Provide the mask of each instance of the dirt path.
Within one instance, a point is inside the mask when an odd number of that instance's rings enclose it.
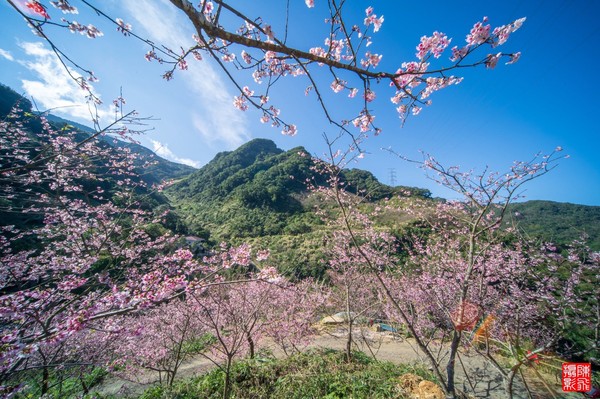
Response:
[[[502,379],[499,373],[493,369],[478,356],[473,356],[462,353],[456,367],[457,388],[470,393],[475,392],[474,397],[479,398],[501,399],[505,398]],[[406,364],[421,363],[428,364],[425,358],[411,339],[397,339],[387,333],[377,333],[364,329],[364,340],[359,339],[359,349],[368,354],[373,354],[377,360],[388,361],[398,364],[402,363]],[[139,376],[138,381],[127,381],[112,377],[106,381],[96,390],[104,394],[113,394],[122,397],[135,397],[158,381],[158,377],[150,373],[144,373]],[[316,336],[308,346],[308,348],[327,348],[345,350],[345,333],[341,330],[334,329]],[[214,367],[214,363],[200,356],[183,364],[178,373],[178,378],[183,378],[201,374]],[[274,346],[267,343],[261,346],[271,350],[276,357],[281,357],[285,356],[282,351]],[[447,358],[446,348],[440,348],[439,357],[444,365]],[[528,397],[522,387],[518,384],[516,397]],[[459,363],[461,360],[464,367],[465,372]],[[359,336],[360,330],[354,335]],[[541,399],[548,396],[540,396]]]

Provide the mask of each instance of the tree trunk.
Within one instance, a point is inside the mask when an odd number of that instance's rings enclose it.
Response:
[[[89,393],[89,389],[86,383],[83,375],[79,375],[81,376],[79,377],[82,388],[84,395],[86,395]]]
[[[249,357],[252,359],[254,359],[255,355],[255,344],[250,333],[246,333],[246,337],[249,347]]]
[[[460,342],[461,336],[461,332],[454,329],[453,338],[451,344],[449,358],[446,368],[447,380],[447,392],[450,398],[456,398],[454,379],[455,379],[455,362],[456,356]]]
[[[230,387],[231,381],[230,374],[231,370],[232,356],[228,356],[227,359],[225,374],[224,386],[223,393],[223,399],[229,399],[231,392],[230,393],[231,389]]]
[[[352,331],[353,323],[353,319],[350,314],[350,303],[349,299],[350,295],[350,289],[349,284],[346,284],[346,312],[348,332],[347,340],[346,345],[346,359],[349,364],[352,359],[352,351],[351,353],[352,347],[353,338]]]
[[[39,396],[43,396],[48,393],[49,389],[49,371],[47,367],[44,367],[43,370],[42,380],[41,395]]]

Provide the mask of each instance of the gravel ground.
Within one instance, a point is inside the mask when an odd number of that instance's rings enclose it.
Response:
[[[465,369],[457,362],[456,372],[457,388],[470,393],[472,397],[477,398],[504,399],[505,395],[501,375],[489,366],[484,360],[477,356],[461,353],[460,358]],[[354,334],[357,338],[359,349],[366,353],[370,353],[379,360],[408,364],[417,363],[427,363],[426,359],[418,349],[414,341],[410,339],[399,339],[388,333],[379,333],[366,329],[357,329]],[[158,381],[158,376],[151,373],[141,373],[135,382],[112,377],[107,380],[95,390],[104,394],[114,394],[120,397],[135,397]],[[322,331],[320,335],[315,336],[307,348],[327,348],[345,350],[345,333],[343,329],[332,328]],[[201,374],[214,367],[213,363],[203,357],[199,356],[183,364],[178,373],[178,378],[190,377],[196,375]],[[530,384],[530,387],[541,393],[534,395],[534,399],[552,397],[540,384]],[[267,343],[261,346],[271,349],[276,357],[284,357],[283,351]],[[516,398],[528,398],[521,383],[516,386]],[[439,350],[439,357],[444,365],[444,359],[447,355],[447,349],[442,346]],[[565,396],[557,391],[557,398],[581,398],[581,396]],[[559,383],[557,374],[556,383]]]

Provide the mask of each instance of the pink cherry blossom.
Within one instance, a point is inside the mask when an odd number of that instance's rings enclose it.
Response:
[[[483,25],[488,21],[488,17],[484,17],[482,21],[475,24],[466,38],[466,41],[469,46],[474,46],[482,44],[486,42],[490,37],[490,31],[491,27],[489,24]]]
[[[520,58],[521,56],[521,52],[516,52],[518,53],[511,54],[510,59],[507,63],[506,61],[507,66],[509,64],[513,64],[517,62]]]
[[[451,39],[449,39],[445,34],[435,31],[431,37],[423,36],[421,39],[420,43],[417,47],[417,52],[416,57],[421,60],[425,59],[428,53],[432,52],[431,53],[435,58],[439,58],[443,52],[450,43]]]
[[[361,132],[366,132],[370,130],[371,128],[372,123],[375,118],[376,117],[367,113],[363,113],[358,117],[352,120],[352,124],[356,127],[360,129]]]
[[[492,69],[495,68],[499,60],[502,55],[502,53],[498,53],[495,55],[491,55],[493,54],[488,55],[488,56],[485,62],[486,68]]]
[[[367,27],[371,25],[373,25],[373,30],[374,32],[378,32],[382,25],[384,21],[384,17],[382,16],[378,18],[377,17],[373,12],[373,7],[369,7],[365,10],[366,16],[364,20],[364,25]]]
[[[281,133],[284,135],[291,136],[295,136],[297,133],[297,129],[296,125],[291,124],[289,125],[285,125]]]
[[[338,93],[344,89],[347,82],[340,80],[336,78],[331,84],[330,86],[332,90],[336,93]]]
[[[122,33],[126,36],[130,34],[129,32],[132,30],[132,26],[128,23],[125,23],[122,19],[118,18],[114,21],[118,24],[117,31],[118,31]]]
[[[254,91],[251,90],[247,87],[249,86],[244,86],[242,90],[245,96],[250,97],[254,95]]]
[[[361,60],[361,66],[364,68],[371,66],[374,68],[378,65],[382,58],[382,55],[378,54],[372,54],[368,51],[365,55],[365,59]]]
[[[246,98],[244,96],[240,95],[241,96],[235,96],[234,98],[233,105],[238,109],[242,111],[246,111],[248,108],[248,106]]]
[[[367,102],[372,102],[376,97],[376,96],[375,92],[369,89],[367,89],[364,94],[364,97]]]
[[[247,64],[251,64],[252,62],[252,58],[244,49],[241,53],[241,56],[245,63]]]
[[[78,12],[77,8],[72,6],[65,0],[59,0],[55,1],[50,2],[55,8],[60,9],[63,13],[67,14],[69,13],[74,14],[78,14]]]
[[[451,49],[452,51],[452,57],[450,57],[450,60],[454,62],[459,61],[460,61],[467,55],[469,50],[468,46],[466,46],[461,48],[457,48],[459,47],[455,46]]]

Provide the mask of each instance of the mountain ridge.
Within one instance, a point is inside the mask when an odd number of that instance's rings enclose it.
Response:
[[[307,179],[317,184],[325,184],[326,177],[317,175],[313,169],[314,165],[305,148],[300,146],[286,151],[279,149],[271,139],[258,138],[245,143],[236,150],[219,152],[209,163],[198,169],[166,160],[142,145],[119,141],[117,145],[126,146],[135,152],[154,159],[158,164],[139,171],[147,182],[154,184],[166,179],[177,179],[174,185],[165,191],[170,203],[176,207],[191,232],[207,238],[231,240],[247,239],[281,234],[292,236],[308,234],[321,223],[310,203],[305,183]],[[509,222],[516,222],[525,234],[541,240],[557,242],[564,245],[587,234],[590,245],[594,250],[600,250],[600,207],[540,200],[531,200],[510,205]],[[429,199],[432,195],[427,189],[399,186],[393,187],[380,183],[370,171],[357,169],[341,170],[341,175],[350,190],[356,192],[360,190],[369,194],[372,201],[388,198],[407,190],[413,195]],[[0,84],[0,116],[5,117],[16,102],[21,101],[21,107],[31,112],[32,103],[7,86]],[[85,134],[94,134],[93,129],[54,115],[47,115],[50,122],[58,129],[69,124]],[[110,146],[113,141],[103,140]]]

